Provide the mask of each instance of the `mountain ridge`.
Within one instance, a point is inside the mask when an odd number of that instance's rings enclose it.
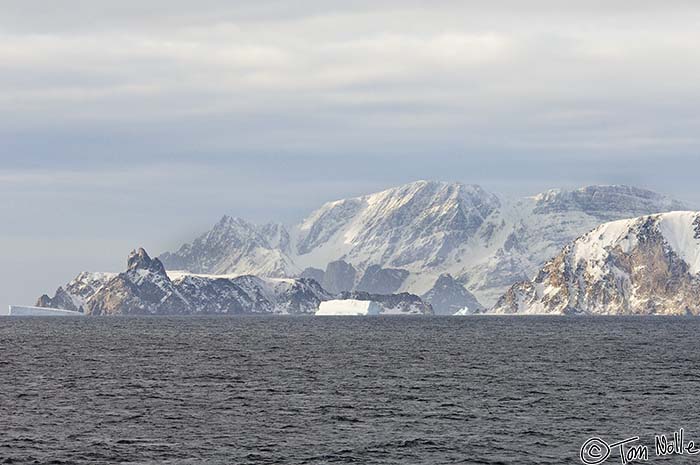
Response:
[[[700,315],[700,211],[676,211],[605,223],[564,247],[560,253],[545,264],[534,279],[514,284],[487,313],[539,314],[635,315],[639,314]]]
[[[167,272],[158,258],[151,258],[142,247],[131,252],[127,260],[127,270],[121,273],[97,273],[83,272],[65,286],[59,287],[53,298],[43,294],[37,301],[37,306],[72,310],[91,315],[184,315],[207,314],[314,314],[322,301],[334,299],[335,295],[325,291],[317,281],[307,278],[267,278],[249,275],[233,276]],[[417,296],[409,294],[387,295],[375,295],[364,293],[352,297],[359,300],[376,300],[381,309],[381,313],[402,314],[433,314],[432,307]]]
[[[360,290],[369,283],[376,288],[429,296],[442,274],[449,274],[483,305],[490,306],[514,283],[529,278],[567,243],[605,221],[686,208],[685,204],[648,190],[622,185],[586,186],[575,190],[554,189],[529,197],[507,201],[475,185],[422,180],[367,195],[327,202],[291,228],[273,223],[259,227],[240,219],[226,231],[227,217],[222,218],[212,230],[174,252],[160,255],[167,268],[209,273],[253,274],[272,277],[321,276],[327,272],[329,264],[341,261],[351,266],[356,272],[339,276],[337,265],[325,279],[343,281],[338,290]],[[265,228],[274,229],[281,240],[275,243],[262,234]],[[474,307],[474,302],[464,297],[463,305]]]

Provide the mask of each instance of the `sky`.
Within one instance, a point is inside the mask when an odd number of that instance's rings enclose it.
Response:
[[[552,187],[570,188],[591,184],[628,184],[649,188],[700,206],[697,174],[700,170],[700,3],[695,0],[479,1],[341,1],[103,0],[0,0],[0,301],[0,312],[9,303],[30,304],[84,270],[122,271],[129,250],[142,245],[155,256],[203,232],[225,213],[257,221],[296,222],[324,201],[372,192],[420,178],[479,184],[496,193],[527,196]]]

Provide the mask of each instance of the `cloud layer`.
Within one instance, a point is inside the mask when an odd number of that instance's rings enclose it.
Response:
[[[549,187],[601,182],[623,182],[651,187],[691,200],[700,195],[686,174],[698,169],[700,83],[700,5],[695,1],[490,1],[230,2],[207,0],[93,1],[4,0],[0,9],[0,211],[6,226],[0,237],[3,257],[20,269],[41,261],[52,276],[0,289],[0,300],[26,298],[56,285],[54,274],[67,268],[64,254],[77,257],[66,278],[81,268],[115,266],[129,247],[147,243],[157,249],[171,246],[183,234],[198,231],[220,214],[291,220],[323,200],[360,193],[421,177],[475,182],[516,193],[529,193]],[[34,229],[31,224],[50,225],[57,234]],[[27,252],[27,236],[43,245]],[[90,253],[81,255],[81,244],[91,244]],[[63,251],[52,257],[52,243]]]
[[[57,11],[45,12],[45,2],[5,2],[0,39],[0,111],[5,135],[20,145],[43,130],[51,137],[73,137],[80,148],[79,128],[87,127],[91,134],[160,145],[170,153],[168,133],[175,133],[172,144],[186,149],[225,150],[240,156],[252,150],[333,153],[336,146],[350,144],[355,151],[376,152],[379,145],[390,143],[397,152],[418,143],[455,145],[467,150],[491,144],[496,136],[511,148],[563,152],[576,148],[628,152],[692,150],[697,142],[698,79],[700,75],[699,8],[690,2],[621,2],[538,2],[497,2],[489,8],[482,2],[369,2],[349,8],[328,8],[325,2],[303,2],[294,10],[284,2],[263,2],[258,6],[231,7],[228,2],[106,2],[65,1]]]

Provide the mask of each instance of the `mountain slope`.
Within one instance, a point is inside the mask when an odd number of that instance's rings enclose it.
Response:
[[[515,284],[498,301],[490,313],[599,314],[700,314],[700,212],[685,211],[653,215],[606,223],[568,245],[542,268],[534,280]]]
[[[448,183],[419,181],[403,186],[357,198],[327,203],[304,220],[298,228],[297,247],[297,261],[302,262],[310,261],[309,266],[317,264],[320,257],[342,259],[363,270],[369,265],[380,265],[387,268],[422,267],[433,267],[443,263],[454,249],[472,237],[490,214],[501,205],[498,199],[478,186],[468,186],[458,183]]]
[[[168,275],[159,259],[151,259],[143,249],[130,253],[127,271],[118,274],[82,273],[72,282],[64,288],[60,288],[52,299],[45,295],[38,300],[37,306],[74,309],[93,315],[142,314],[210,314],[214,313],[239,314],[273,313],[292,314],[311,314],[315,312],[320,302],[333,298],[318,283],[310,279],[285,279],[261,278],[246,275],[231,278],[202,276],[173,272],[173,279]],[[87,282],[92,284],[88,291]],[[80,294],[71,294],[83,290]]]
[[[149,257],[145,250],[140,249],[129,254],[126,272],[117,274],[101,273],[82,273],[66,286],[59,288],[53,298],[44,295],[38,299],[37,306],[75,310],[91,315],[114,315],[137,314],[156,315],[227,314],[314,314],[322,301],[333,299],[334,295],[324,290],[318,282],[308,278],[287,279],[279,278],[264,278],[253,276],[200,275],[178,272],[167,273],[159,259]],[[432,308],[415,295],[405,294],[378,296],[365,293],[358,297],[364,300],[377,300],[384,313],[431,314]]]
[[[514,283],[531,278],[544,263],[577,237],[606,221],[688,208],[682,204],[650,191],[626,186],[590,186],[575,190],[553,190],[531,197],[512,200],[501,199],[478,186],[429,181],[419,181],[365,196],[326,203],[289,231],[278,225],[256,226],[242,220],[225,217],[211,231],[174,253],[160,256],[170,270],[183,269],[193,273],[228,274],[253,274],[270,277],[312,276],[333,292],[353,290],[408,292],[420,295],[427,294],[443,274],[449,274],[482,303],[491,305]]]
[[[42,295],[37,302],[38,307],[57,308],[74,311],[84,312],[86,307],[87,300],[93,295],[107,282],[117,274],[113,273],[105,273],[81,272],[78,276],[66,285],[58,288],[53,298],[51,298],[47,295]]]
[[[211,230],[188,244],[183,245],[177,252],[162,254],[159,258],[169,270],[185,270],[195,273],[226,274],[251,274],[270,277],[282,277],[294,275],[299,271],[293,264],[289,256],[289,235],[284,226],[276,224],[257,226],[238,218],[224,216]]]
[[[650,191],[626,186],[590,186],[571,191],[553,190],[531,197],[504,203],[503,207],[491,215],[478,234],[484,239],[479,243],[469,245],[457,253],[459,263],[445,271],[450,272],[485,304],[492,304],[513,283],[532,278],[546,261],[557,254],[563,246],[606,221],[637,217],[642,215],[687,209],[686,205]],[[466,262],[466,266],[459,265]]]

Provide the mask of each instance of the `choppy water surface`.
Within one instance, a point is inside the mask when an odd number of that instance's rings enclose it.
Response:
[[[326,463],[401,464],[481,463],[544,464],[578,463],[579,448],[590,435],[615,440],[638,435],[653,446],[653,435],[684,427],[688,438],[700,441],[700,319],[666,318],[443,317],[291,318],[276,317],[200,318],[27,318],[0,317],[0,463],[322,464]],[[649,460],[665,463],[700,463],[699,457]]]

